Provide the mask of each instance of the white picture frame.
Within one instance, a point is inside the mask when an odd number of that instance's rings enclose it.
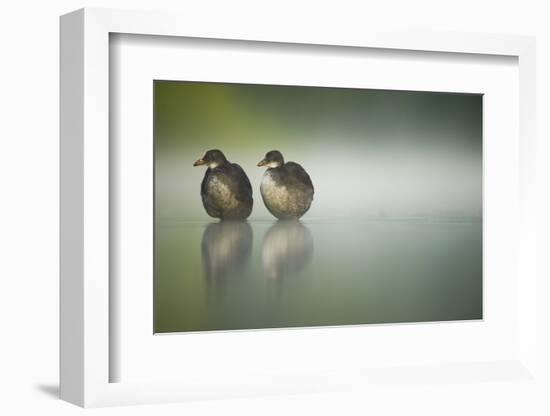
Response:
[[[447,53],[500,55],[517,57],[519,68],[519,192],[520,216],[517,251],[517,275],[521,277],[517,295],[518,315],[518,354],[499,363],[489,362],[453,364],[445,363],[419,371],[419,379],[432,378],[434,373],[474,382],[484,379],[471,376],[493,367],[519,381],[537,376],[536,347],[536,231],[534,171],[535,113],[535,42],[533,38],[516,36],[455,33],[354,31],[337,33],[313,27],[305,33],[301,27],[280,27],[243,18],[241,22],[221,20],[207,23],[186,15],[99,9],[82,9],[61,17],[61,358],[61,398],[82,407],[178,401],[200,398],[230,397],[290,392],[315,392],[340,388],[347,383],[378,385],[407,377],[407,369],[381,368],[364,375],[344,368],[323,380],[315,373],[296,375],[283,368],[279,377],[235,382],[231,374],[221,374],[216,382],[195,377],[191,380],[151,382],[110,382],[110,366],[117,358],[109,348],[111,296],[109,276],[114,263],[110,256],[110,173],[113,169],[109,145],[109,35],[113,33],[287,43],[341,47],[376,48]]]

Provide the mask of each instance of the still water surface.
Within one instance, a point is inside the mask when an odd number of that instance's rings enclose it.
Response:
[[[282,222],[278,221],[222,222],[188,222],[164,219],[157,221],[155,235],[155,332],[173,332],[357,324],[412,322],[482,319],[482,222],[475,220],[389,220]]]

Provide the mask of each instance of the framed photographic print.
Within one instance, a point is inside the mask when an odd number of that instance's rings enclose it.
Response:
[[[163,402],[203,398],[320,391],[432,380],[523,381],[535,374],[535,302],[533,173],[534,41],[530,38],[473,34],[379,33],[343,34],[259,25],[244,19],[238,34],[228,22],[205,25],[186,16],[87,9],[61,17],[61,210],[61,397],[82,406]]]

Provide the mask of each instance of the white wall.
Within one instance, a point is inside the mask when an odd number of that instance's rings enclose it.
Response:
[[[285,18],[303,21],[305,31],[309,20],[322,19],[328,25],[355,25],[359,28],[375,23],[398,27],[428,27],[451,30],[538,35],[539,134],[541,138],[539,148],[540,172],[546,183],[540,212],[549,213],[549,123],[542,123],[550,112],[550,44],[549,14],[545,7],[548,2],[531,0],[390,1],[269,1],[196,2],[151,0],[75,1],[60,0],[42,1],[3,1],[0,11],[1,51],[0,75],[0,165],[2,194],[1,215],[0,309],[2,318],[0,413],[7,415],[28,414],[76,414],[80,409],[54,399],[57,390],[58,342],[58,239],[58,15],[85,6],[150,9],[177,9],[192,13],[223,13],[229,20],[234,13],[267,15],[284,25]],[[406,414],[414,410],[422,414],[472,415],[483,414],[549,414],[548,399],[542,410],[541,392],[501,384],[470,387],[466,385],[439,387],[440,395],[429,397],[422,387],[371,397],[351,392],[314,396],[224,401],[132,408],[106,409],[95,411],[100,414],[208,414],[360,414]],[[547,314],[545,324],[548,329],[549,301],[540,308]],[[548,231],[549,222],[545,217],[538,228]],[[549,282],[538,288],[548,294]],[[550,350],[549,337],[544,335],[546,350]],[[543,270],[550,277],[547,260]],[[549,240],[547,234],[542,242],[548,246]],[[483,406],[475,403],[484,397]]]

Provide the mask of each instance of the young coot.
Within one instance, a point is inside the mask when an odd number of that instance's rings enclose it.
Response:
[[[263,160],[258,163],[258,166],[266,166],[267,168],[262,180],[260,190],[265,205],[270,212],[272,214],[279,219],[297,219],[304,215],[309,209],[313,199],[314,189],[312,182],[307,172],[298,164],[294,162],[284,162],[284,158],[280,152],[276,150],[268,151]]]
[[[202,158],[194,162],[193,166],[207,165],[208,167],[201,185],[201,194],[203,205],[206,211],[210,216],[224,220],[242,220],[247,218],[251,213],[253,204],[252,189],[250,182],[245,172],[238,164],[229,162],[220,150],[215,149],[213,150],[208,150]]]

